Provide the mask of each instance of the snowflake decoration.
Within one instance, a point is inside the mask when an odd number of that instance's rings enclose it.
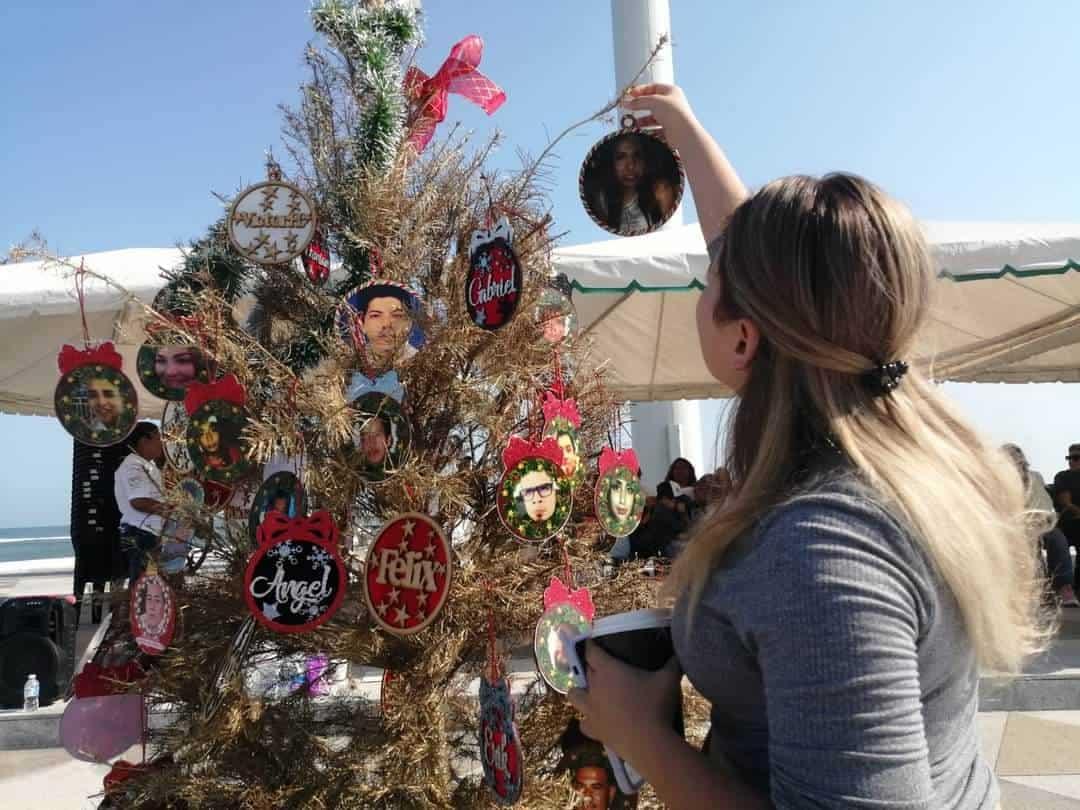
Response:
[[[302,550],[301,545],[291,542],[286,542],[278,545],[266,552],[268,556],[276,557],[282,562],[287,560],[290,565],[296,565]]]
[[[331,561],[330,555],[323,549],[318,548],[310,554],[309,558],[312,568],[317,571],[324,565],[329,565]]]

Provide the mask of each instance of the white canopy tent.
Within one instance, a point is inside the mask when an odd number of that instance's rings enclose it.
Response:
[[[1080,224],[925,223],[925,228],[941,270],[932,322],[921,344],[920,359],[932,364],[934,377],[943,380],[1026,382],[1080,381],[1080,272],[1080,228]],[[568,247],[555,251],[555,268],[570,277],[582,332],[593,341],[597,359],[608,359],[612,385],[620,399],[643,401],[726,396],[727,392],[709,376],[700,356],[693,313],[707,267],[706,249],[696,224],[643,236]],[[62,343],[80,344],[82,329],[70,268],[38,261],[0,266],[0,412],[50,415],[57,376],[56,355]],[[174,249],[124,249],[73,258],[72,265],[84,258],[88,269],[113,281],[116,286],[88,277],[85,287],[87,322],[92,339],[114,338],[133,379],[137,349],[142,340],[140,309],[131,299],[150,301],[162,285],[161,270],[178,266],[182,253]],[[139,387],[141,413],[158,417],[164,404]]]
[[[924,229],[940,268],[931,323],[921,342],[918,360],[929,364],[936,380],[1029,382],[1080,381],[1080,272],[1080,245],[1080,224],[924,223]],[[622,398],[643,401],[726,396],[728,392],[709,376],[700,354],[695,328],[696,293],[702,288],[708,264],[705,243],[695,223],[638,237],[563,248],[555,253],[555,268],[569,277],[575,289],[574,298],[583,332],[594,339],[597,357],[610,358],[611,381]]]

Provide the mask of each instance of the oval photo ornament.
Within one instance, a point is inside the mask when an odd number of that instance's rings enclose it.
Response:
[[[170,644],[174,634],[176,610],[175,598],[171,589],[163,577],[156,574],[143,574],[135,583],[131,592],[130,617],[132,633],[140,650],[150,655],[160,655]]]
[[[269,511],[275,511],[289,518],[295,518],[305,516],[307,508],[306,497],[303,487],[295,474],[287,470],[273,474],[262,483],[255,496],[249,515],[249,534],[253,543],[257,542],[257,531]]]
[[[491,229],[479,229],[473,233],[470,242],[469,269],[465,284],[466,307],[473,324],[487,331],[493,331],[501,328],[510,322],[517,310],[523,281],[522,267],[512,248],[512,232],[507,217],[501,217]]]
[[[69,345],[64,346],[57,359],[61,374],[54,393],[54,410],[62,425],[74,438],[87,445],[102,447],[118,443],[127,437],[133,429],[137,418],[138,402],[135,388],[122,370],[122,358],[109,341],[98,346],[80,351]]]
[[[193,345],[157,345],[146,343],[140,347],[137,357],[137,368],[139,379],[146,390],[158,398],[171,401],[182,401],[191,382],[209,383],[209,374],[204,355],[198,347]]]
[[[514,436],[503,454],[503,461],[506,468],[497,489],[497,507],[500,519],[508,530],[517,538],[529,542],[541,542],[557,535],[568,522],[572,504],[572,481],[562,475],[563,453],[554,438],[547,438],[537,445]]]
[[[315,207],[310,197],[293,184],[276,178],[245,188],[236,199],[229,211],[227,229],[230,243],[245,258],[255,263],[265,265],[286,265],[301,255],[316,233]]]
[[[596,515],[601,526],[607,533],[617,538],[631,535],[640,524],[644,513],[645,499],[639,479],[640,467],[634,449],[618,452],[606,447],[601,454],[599,464],[599,476],[596,486],[594,505]]]
[[[656,231],[670,219],[679,205],[684,189],[683,169],[679,155],[660,136],[634,128],[634,116],[623,117],[623,129],[604,138],[593,147],[584,160],[579,176],[579,192],[584,206],[591,219],[603,229],[620,236],[634,236]]]
[[[217,382],[206,384],[194,383],[189,387],[184,403],[190,419],[187,431],[187,448],[194,467],[205,480],[231,485],[250,474],[252,466],[246,455],[241,435],[247,423],[247,416],[244,409],[245,393],[233,375],[228,375]]]
[[[272,510],[258,529],[258,548],[248,564],[244,577],[245,600],[256,621],[277,632],[292,633],[309,631],[328,621],[339,608],[345,596],[346,582],[345,567],[338,553],[338,531],[327,511],[321,511],[305,518],[290,519]]]

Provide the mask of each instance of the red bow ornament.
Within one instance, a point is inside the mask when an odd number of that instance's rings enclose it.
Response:
[[[272,510],[266,513],[263,523],[257,528],[257,539],[260,546],[265,543],[274,543],[285,539],[314,542],[320,544],[330,544],[336,546],[338,539],[338,530],[328,512],[324,510],[316,512],[307,517],[290,518],[279,512]]]
[[[189,415],[193,415],[199,407],[209,401],[222,400],[242,407],[246,400],[246,391],[234,375],[229,374],[214,382],[208,383],[192,382],[188,387],[184,401],[185,409]]]
[[[122,356],[116,351],[113,343],[108,341],[95,346],[80,350],[71,345],[64,345],[58,356],[58,366],[61,374],[65,375],[82,366],[93,365],[109,366],[118,370],[122,369]]]
[[[525,459],[536,458],[547,459],[561,469],[564,455],[563,450],[558,444],[555,438],[549,437],[538,443],[533,443],[516,436],[510,438],[510,440],[502,455],[505,468],[509,470]]]
[[[599,473],[601,477],[617,467],[626,467],[636,476],[640,470],[640,465],[634,449],[629,449],[619,452],[606,446],[601,452],[599,460]]]
[[[547,392],[542,405],[545,421],[549,424],[557,419],[563,419],[576,428],[580,427],[581,418],[575,399],[564,400],[551,392]]]
[[[592,622],[595,615],[595,610],[588,587],[575,590],[571,590],[557,577],[552,577],[549,585],[544,592],[544,607],[546,611],[560,604],[569,604],[577,610],[587,621]]]
[[[410,67],[406,74],[404,84],[405,94],[416,110],[409,141],[419,153],[424,150],[432,138],[437,125],[446,118],[449,93],[453,92],[463,96],[479,106],[490,116],[507,100],[505,92],[478,70],[483,50],[483,41],[478,35],[469,35],[453,46],[448,57],[435,75],[430,77],[417,67]]]

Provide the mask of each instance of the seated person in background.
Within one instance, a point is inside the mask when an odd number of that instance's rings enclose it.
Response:
[[[658,486],[656,502],[651,518],[630,536],[632,556],[643,559],[660,556],[670,556],[677,550],[673,547],[677,538],[690,524],[685,500],[677,500],[672,483],[666,480]]]
[[[673,482],[677,484],[682,488],[693,487],[697,482],[696,472],[692,463],[685,458],[680,457],[674,460],[671,464],[664,480],[666,482]]]
[[[1060,515],[1059,527],[1074,546],[1080,544],[1080,444],[1073,444],[1069,446],[1067,457],[1068,469],[1057,473],[1054,479],[1055,504]]]
[[[1053,504],[1041,475],[1031,469],[1024,453],[1020,447],[1014,444],[1005,444],[1002,449],[1010,456],[1017,468],[1026,491],[1026,508],[1032,512],[1046,514],[1046,531],[1040,535],[1045,552],[1053,589],[1061,604],[1066,607],[1080,607],[1073,586],[1074,573],[1072,560],[1069,551],[1069,541],[1060,529],[1054,526],[1057,521]],[[1042,516],[1030,515],[1031,519],[1036,521]]]

